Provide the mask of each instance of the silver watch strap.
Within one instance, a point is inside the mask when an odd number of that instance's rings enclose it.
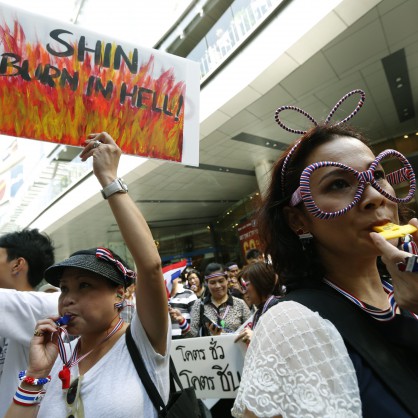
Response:
[[[103,199],[107,199],[111,196],[116,193],[126,193],[128,192],[128,188],[121,178],[116,178],[115,180],[101,190],[102,196],[105,198]]]

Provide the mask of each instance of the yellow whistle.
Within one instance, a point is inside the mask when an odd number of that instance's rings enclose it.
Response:
[[[403,237],[416,231],[417,231],[417,228],[409,224],[401,226],[393,223],[389,223],[379,226],[373,227],[373,231],[380,233],[386,240]]]

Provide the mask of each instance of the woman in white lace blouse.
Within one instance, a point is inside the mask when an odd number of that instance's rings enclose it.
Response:
[[[398,224],[403,220],[401,207],[415,195],[415,177],[411,166],[404,156],[393,150],[384,151],[376,157],[359,132],[341,123],[330,123],[331,117],[343,101],[356,92],[362,95],[356,109],[345,121],[357,113],[364,101],[364,92],[357,91],[347,94],[334,108],[325,122],[320,124],[304,111],[291,106],[279,108],[275,120],[287,130],[301,134],[301,138],[282,155],[273,168],[270,186],[261,208],[258,225],[265,250],[287,291],[286,297],[261,317],[248,349],[241,383],[233,411],[234,417],[329,417],[418,417],[418,316],[397,306],[391,280],[386,271],[383,279],[377,263],[378,256],[389,254],[376,236],[375,228],[390,222]],[[394,279],[401,277],[417,280],[414,269],[418,270],[418,263],[414,257],[412,269],[405,259],[417,250],[410,238],[390,240],[390,244],[402,246],[404,251],[391,247],[396,254],[384,258]],[[295,131],[285,127],[279,116],[282,110],[297,110],[316,124],[307,132]],[[415,218],[410,224],[418,226]]]

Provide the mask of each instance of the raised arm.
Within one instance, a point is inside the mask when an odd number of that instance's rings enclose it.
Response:
[[[168,307],[166,291],[161,266],[161,260],[153,239],[151,232],[143,216],[128,193],[115,193],[107,199],[125,242],[135,262],[138,275],[136,287],[136,309],[141,322],[155,351],[165,355],[168,324]],[[85,147],[80,156],[83,161],[92,156],[93,160],[93,171],[99,182],[103,188],[107,186],[117,178],[117,171],[121,150],[107,133],[89,135]]]

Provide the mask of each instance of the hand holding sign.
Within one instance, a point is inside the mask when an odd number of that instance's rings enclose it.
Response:
[[[79,27],[28,13],[2,4],[0,12],[0,133],[80,147],[80,140],[87,130],[95,132],[108,131],[124,153],[180,162],[198,166],[199,126],[198,104],[200,88],[200,78],[199,63],[160,51],[129,44]]]
[[[247,345],[251,342],[252,334],[253,336],[253,331],[249,328],[244,328],[238,335],[235,340],[235,342],[241,341],[247,344]]]
[[[177,340],[173,340],[170,354],[175,364],[180,379],[184,385],[194,387],[198,398],[210,399],[229,398],[235,398],[240,383],[245,353],[245,348],[243,345],[234,343],[235,335],[230,334],[213,337],[203,337]]]

